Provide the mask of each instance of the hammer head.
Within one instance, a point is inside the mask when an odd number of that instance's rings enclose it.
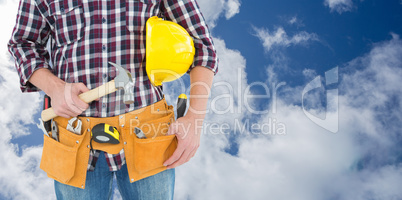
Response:
[[[115,67],[116,67],[117,73],[117,75],[114,80],[115,82],[115,87],[117,90],[124,89],[124,100],[123,100],[125,104],[130,104],[134,103],[134,96],[133,92],[134,86],[132,79],[131,73],[127,70],[116,64],[111,62],[108,63]]]

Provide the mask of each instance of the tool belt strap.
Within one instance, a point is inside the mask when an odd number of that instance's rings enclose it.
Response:
[[[81,134],[86,131],[86,134],[90,136],[91,131],[94,126],[101,123],[105,123],[110,125],[116,127],[120,134],[120,144],[99,143],[92,141],[93,149],[102,151],[106,152],[110,154],[118,154],[122,150],[124,145],[123,139],[125,136],[123,135],[127,133],[132,134],[135,128],[141,121],[150,121],[153,119],[157,119],[167,115],[169,111],[169,107],[166,103],[165,99],[149,106],[138,109],[131,112],[116,116],[112,117],[101,118],[91,117],[77,117],[82,121],[82,125]],[[60,127],[67,128],[68,120],[70,119],[59,117],[54,119]],[[124,127],[129,127],[131,131],[122,131]],[[142,131],[149,132],[144,130]]]

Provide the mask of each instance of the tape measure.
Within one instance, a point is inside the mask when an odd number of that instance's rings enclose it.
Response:
[[[92,145],[92,140],[99,143],[104,143],[117,144],[120,142],[119,139],[119,135],[120,135],[116,128],[108,124],[102,123],[96,125],[92,128],[91,135],[90,145],[92,153],[94,153]]]
[[[92,128],[91,135],[92,139],[96,142],[101,143],[105,143],[118,144],[119,142],[119,133],[116,128],[108,124],[102,123],[96,125]]]

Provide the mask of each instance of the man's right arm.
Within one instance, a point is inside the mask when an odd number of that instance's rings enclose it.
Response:
[[[78,94],[89,90],[81,83],[76,83],[70,84],[66,83],[60,79],[51,72],[51,68],[48,62],[50,58],[49,53],[46,49],[46,45],[51,33],[51,28],[47,21],[36,6],[33,0],[21,0],[19,7],[16,24],[13,30],[12,36],[8,44],[9,51],[15,59],[16,66],[20,79],[20,87],[23,92],[32,92],[42,90],[52,98],[52,105],[57,116],[68,117],[76,116],[84,111],[89,105],[82,101],[78,98]]]
[[[56,115],[67,118],[74,117],[80,114],[88,108],[88,104],[79,99],[78,95],[89,90],[83,83],[66,83],[57,77],[51,72],[47,69],[42,68],[35,71],[31,76],[29,80],[30,83],[44,91],[48,95],[51,97],[51,103]]]

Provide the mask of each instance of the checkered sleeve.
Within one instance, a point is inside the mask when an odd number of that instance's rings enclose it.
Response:
[[[163,0],[161,6],[161,12],[167,19],[179,24],[185,28],[193,38],[196,51],[194,61],[188,72],[196,66],[202,66],[210,69],[216,74],[218,71],[218,60],[215,49],[209,29],[202,14],[196,1],[194,0]]]
[[[30,0],[21,0],[19,7],[16,24],[13,30],[11,38],[8,43],[8,48],[15,60],[16,66],[20,79],[20,87],[23,92],[32,92],[40,90],[30,83],[28,81],[32,74],[37,70],[41,68],[50,68],[48,62],[49,58],[49,54],[46,48],[46,44],[49,37],[50,28],[45,19],[41,15],[34,2]]]

